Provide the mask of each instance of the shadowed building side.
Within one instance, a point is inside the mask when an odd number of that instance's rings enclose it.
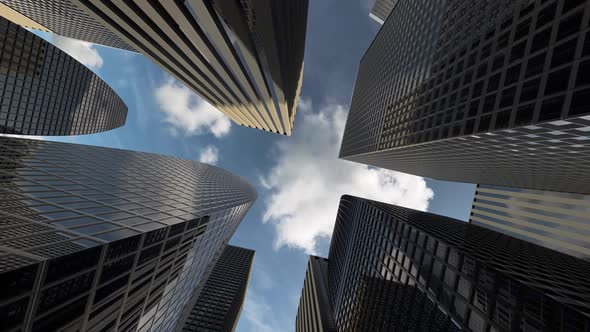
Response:
[[[255,252],[249,249],[228,245],[224,250],[221,256],[215,264],[198,298],[188,306],[190,313],[180,324],[182,331],[189,332],[209,331],[228,332],[234,331],[238,323],[246,295],[253,264]]]
[[[34,34],[0,16],[0,133],[47,136],[88,134],[101,132],[117,128],[125,124],[128,108],[121,98],[102,80],[90,70],[58,48],[50,44]]]
[[[70,0],[134,48],[145,55],[235,122],[240,125],[286,135],[291,134],[302,79],[307,17],[308,0],[273,1],[263,0],[233,1],[195,0],[179,1],[134,1],[114,2],[106,0]]]
[[[214,265],[244,216],[256,199],[255,189],[242,178],[219,168],[200,163],[152,154],[72,144],[1,137],[0,142],[0,281],[8,287],[0,295],[0,318],[2,329],[37,331],[70,330],[94,331],[115,329],[129,331],[172,331],[182,318],[181,313],[192,299],[198,297]]]
[[[484,228],[447,217],[345,195],[341,200],[327,260],[327,281],[328,297],[338,331],[404,331],[408,330],[437,331],[485,330],[504,331],[523,330],[584,331],[590,327],[590,285],[586,277],[590,270],[590,262],[580,259]],[[311,314],[301,314],[306,293],[302,293],[296,327],[311,326]],[[312,328],[302,331],[318,331]]]
[[[329,301],[327,285],[327,279],[328,259],[310,255],[308,261],[307,268],[295,322],[295,332],[335,332],[337,331]]]
[[[590,129],[590,42],[589,20],[590,10],[585,1],[531,1],[527,0],[509,1],[439,1],[418,0],[398,2],[361,60],[340,153],[340,158],[441,180],[586,194],[590,193],[590,141],[587,134]]]

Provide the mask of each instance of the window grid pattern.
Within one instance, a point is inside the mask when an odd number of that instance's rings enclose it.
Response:
[[[590,130],[590,115],[577,118],[543,123],[470,136],[439,140],[426,144],[404,147],[395,150],[395,154],[377,152],[351,157],[347,159],[385,168],[394,168],[398,171],[442,180],[497,185],[533,189],[587,194],[590,183],[586,170],[590,167],[590,140],[587,135]]]
[[[474,179],[468,170],[463,178],[460,174],[465,166],[479,168],[476,176],[486,176],[488,160],[498,157],[508,160],[500,154],[502,146],[488,159],[481,153],[463,160],[462,164],[439,162],[441,156],[455,160],[462,149],[473,147],[481,148],[478,136],[491,133],[501,135],[508,133],[505,129],[520,130],[528,125],[544,128],[541,124],[584,121],[584,116],[588,114],[590,54],[590,7],[586,1],[503,1],[470,1],[451,0],[437,3],[417,1],[398,4],[362,60],[340,155],[348,159],[372,164],[378,159],[381,166],[398,170],[411,169],[413,161],[423,164],[420,175],[441,179],[513,186],[510,182],[528,175],[520,169],[529,169],[531,165],[520,165],[521,158],[513,158],[514,175],[507,179],[501,173],[491,182]],[[587,154],[588,143],[581,137],[575,144],[562,146],[564,154],[575,153]],[[511,155],[527,155],[530,151],[529,141],[514,140],[510,145]],[[538,131],[534,133],[550,142],[556,139],[551,131]],[[543,165],[553,166],[552,150],[539,156],[544,159]],[[451,147],[443,149],[435,156],[428,155],[439,148],[436,143],[442,140]],[[416,18],[433,17],[413,25]],[[409,149],[417,157],[408,161]],[[456,170],[454,178],[447,178],[452,169]],[[499,167],[500,173],[510,172],[508,168]],[[422,39],[426,39],[429,46],[420,45]],[[525,187],[534,187],[537,183],[530,183]]]
[[[124,126],[127,114],[127,108],[123,101],[109,86],[90,70],[64,52],[35,35],[4,18],[0,18],[0,101],[0,133],[31,135],[71,135],[96,133]]]
[[[500,232],[574,256],[585,259],[590,259],[590,198],[586,195],[493,186],[487,185],[478,185],[473,202],[470,219],[471,223]]]
[[[327,279],[328,259],[310,255],[308,261],[307,268],[296,317],[295,324],[295,332],[333,332],[337,331],[335,323],[329,303],[327,288]]]
[[[273,1],[263,0],[229,1],[152,1],[139,3],[131,1],[121,3],[105,0],[75,1],[77,5],[112,31],[116,31],[125,41],[165,69],[192,90],[235,122],[241,125],[290,136],[302,81],[308,1]]]
[[[190,332],[223,331],[231,332],[237,324],[244,301],[254,258],[254,251],[252,250],[228,245],[214,267],[188,317],[185,321],[182,331]]]
[[[330,299],[339,331],[354,331],[371,327],[380,331],[398,330],[479,331],[489,330],[500,331],[519,329],[526,331],[588,331],[590,327],[590,284],[585,276],[590,270],[590,263],[582,260],[480,227],[449,218],[344,195],[341,201],[329,255],[328,278]]]
[[[0,2],[38,23],[59,35],[75,39],[82,40],[98,44],[130,51],[135,51],[133,48],[78,7],[70,0],[0,0]]]
[[[376,0],[372,8],[371,12],[372,16],[376,17],[376,19],[379,23],[383,24],[399,0]]]
[[[0,141],[0,281],[14,285],[13,290],[0,298],[0,310],[11,327],[45,331],[62,328],[70,324],[84,330],[107,330],[116,325],[122,330],[171,331],[179,322],[183,309],[200,291],[212,267],[256,197],[254,189],[243,179],[219,168],[177,158],[144,153],[79,145],[3,137]]]

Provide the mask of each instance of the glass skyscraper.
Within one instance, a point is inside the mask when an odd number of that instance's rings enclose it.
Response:
[[[471,223],[503,233],[584,259],[590,259],[590,196],[578,194],[535,190],[485,185],[478,185],[473,202],[470,219]]]
[[[327,277],[328,261],[326,258],[310,255],[308,261],[307,268],[295,322],[295,332],[335,332],[337,331],[329,301]]]
[[[0,7],[0,15],[4,16],[10,19],[14,19],[14,23],[30,28],[54,33],[63,36],[75,39],[82,40],[101,45],[132,51],[135,50],[115,34],[105,28],[96,20],[82,10],[70,0],[0,0],[3,5],[8,7],[8,9]],[[15,12],[21,15],[14,15]]]
[[[230,332],[235,331],[244,303],[252,269],[255,252],[249,249],[228,245],[221,255],[195,303],[190,305],[192,309],[184,322],[182,331],[189,332],[200,332],[204,331],[215,332]]]
[[[350,196],[343,196],[340,203],[327,263],[327,284],[329,304],[339,331],[400,331],[413,330],[436,331],[587,331],[590,327],[590,283],[587,276],[590,271],[590,262],[567,255],[491,230],[450,218]],[[314,328],[297,331],[322,331]]]
[[[55,22],[60,29],[47,27],[54,32],[69,37],[96,42],[91,39],[109,33],[133,49],[145,55],[235,122],[240,125],[286,135],[291,135],[303,77],[303,66],[307,23],[308,0],[273,1],[269,0],[222,1],[202,0],[172,1],[133,1],[115,2],[108,0],[0,0],[34,21],[47,25],[46,21]],[[77,23],[91,22],[87,31]],[[77,19],[71,21],[61,19],[70,15]],[[88,37],[82,36],[78,31],[87,32]],[[112,42],[102,44],[113,46]]]
[[[110,130],[124,125],[128,110],[124,102],[108,85],[89,69],[64,52],[34,34],[0,16],[0,133],[46,136],[88,134]]]
[[[105,331],[116,328],[121,331],[171,331],[183,322],[180,318],[189,311],[187,304],[198,295],[229,239],[256,198],[255,189],[242,178],[219,168],[177,158],[137,152],[80,145],[2,137],[0,141],[0,281],[2,288],[0,299],[0,319],[2,329],[18,329],[36,331],[66,330]]]
[[[590,128],[590,37],[588,18],[590,11],[586,1],[572,0],[417,0],[398,2],[361,60],[340,153],[341,158],[371,165],[442,180],[588,194],[590,186],[590,141],[587,134]]]

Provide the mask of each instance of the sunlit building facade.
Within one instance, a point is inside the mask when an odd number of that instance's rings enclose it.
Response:
[[[128,108],[123,101],[104,81],[78,61],[34,34],[0,16],[0,133],[46,136],[88,134],[106,131],[125,125]]]
[[[340,158],[441,180],[588,194],[590,189],[590,141],[587,136],[590,129],[590,36],[587,21],[590,11],[586,1],[547,0],[437,1],[418,0],[398,2],[361,60],[340,153]]]
[[[329,304],[339,331],[406,331],[410,330],[431,331],[584,331],[590,328],[590,284],[586,276],[590,271],[590,262],[552,250],[491,230],[450,218],[350,196],[342,196],[330,247],[327,265],[327,284]]]
[[[254,250],[228,245],[217,262],[194,305],[190,304],[192,308],[189,315],[184,321],[182,332],[199,332],[203,331],[218,332],[232,332],[236,329],[244,303],[251,273],[255,254]]]
[[[496,231],[581,258],[590,259],[590,196],[578,194],[535,190],[485,185],[478,185],[475,194],[470,217],[470,222]]]
[[[171,1],[131,1],[115,2],[108,0],[60,0],[74,3],[86,13],[129,45],[152,60],[236,123],[245,126],[286,135],[291,135],[302,82],[304,53],[307,21],[308,0],[279,1],[265,0],[225,1],[203,0]]]
[[[0,137],[0,280],[3,286],[0,298],[0,319],[3,330],[51,331],[58,330],[105,331],[115,329],[122,331],[171,331],[182,326],[182,317],[190,311],[187,305],[197,297],[231,236],[256,198],[256,191],[244,179],[216,167],[172,157],[109,148]]]

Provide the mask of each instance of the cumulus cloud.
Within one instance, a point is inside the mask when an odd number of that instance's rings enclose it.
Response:
[[[103,65],[103,59],[100,55],[94,44],[57,35],[53,35],[52,40],[53,44],[86,66],[92,69],[100,69]]]
[[[265,203],[265,210],[263,221],[273,223],[276,229],[275,248],[286,246],[302,249],[309,253],[315,253],[318,240],[331,237],[340,198],[345,193],[420,210],[426,210],[434,194],[423,178],[393,171],[372,168],[367,166],[338,159],[339,148],[346,120],[346,112],[343,106],[333,104],[321,108],[320,112],[314,112],[312,107],[306,107],[300,114],[295,134],[291,139],[278,143],[277,159],[269,174],[261,179],[261,183],[269,192],[269,197]]]
[[[214,165],[218,162],[219,158],[219,152],[218,148],[212,145],[210,145],[201,150],[199,158],[200,162],[209,164]]]
[[[155,96],[160,108],[166,115],[165,121],[181,132],[186,136],[198,135],[207,133],[211,133],[216,137],[222,137],[228,134],[230,130],[231,124],[230,120],[222,113],[184,86],[170,80],[165,83],[156,89]]]

